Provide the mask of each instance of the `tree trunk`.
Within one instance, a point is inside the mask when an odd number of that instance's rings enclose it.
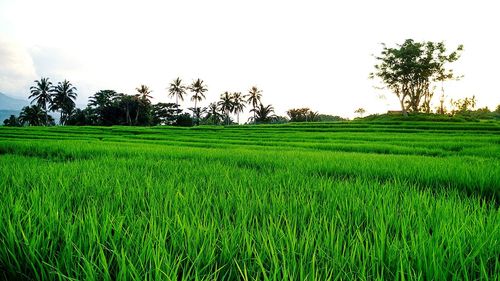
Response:
[[[200,125],[198,124],[197,111],[197,98],[195,98],[195,109],[194,113],[195,123],[196,125]]]
[[[45,118],[45,126],[48,126],[48,113],[46,107],[46,103],[44,104]]]
[[[441,90],[442,94],[440,100],[440,114],[444,115],[445,114],[444,109],[444,103],[445,99],[444,88],[443,81],[441,81]]]
[[[126,113],[126,121],[130,127],[131,124],[130,113],[129,107],[127,104]]]
[[[138,126],[137,125],[138,123],[138,119],[140,111],[140,106],[138,103],[137,108],[135,119],[134,125]]]
[[[408,114],[405,107],[404,103],[404,99],[400,99],[400,102],[402,110],[403,116],[406,116],[404,117],[408,116]]]

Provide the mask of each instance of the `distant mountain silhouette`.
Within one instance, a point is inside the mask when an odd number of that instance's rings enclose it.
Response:
[[[8,118],[12,115],[18,117],[21,110],[0,110],[0,125],[1,127],[3,125],[3,121]]]
[[[0,92],[0,110],[12,110],[19,111],[25,106],[29,105],[29,101],[10,97]]]

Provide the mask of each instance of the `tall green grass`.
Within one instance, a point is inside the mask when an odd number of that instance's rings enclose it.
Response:
[[[476,129],[469,123],[453,125],[454,129],[440,129],[444,124],[415,133],[420,124],[409,125],[390,124],[364,131],[337,131],[338,123],[325,123],[317,125],[261,126],[183,129],[175,128],[82,127],[0,129],[0,279],[15,280],[344,280],[498,280],[500,276],[500,191],[499,130],[496,124],[473,124],[489,128]],[[359,124],[341,123],[348,129]]]

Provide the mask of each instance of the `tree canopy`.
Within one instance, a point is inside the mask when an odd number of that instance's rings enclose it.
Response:
[[[463,45],[459,45],[454,51],[448,52],[444,42],[416,42],[411,39],[407,39],[403,44],[399,44],[395,47],[389,47],[383,43],[383,49],[380,55],[375,57],[378,62],[375,66],[375,71],[369,75],[373,79],[378,78],[386,89],[392,91],[398,98],[404,115],[409,111],[412,112],[430,112],[430,104],[433,94],[431,86],[436,82],[442,82],[447,80],[461,78],[456,76],[451,68],[447,68],[447,65],[458,60],[463,49]]]

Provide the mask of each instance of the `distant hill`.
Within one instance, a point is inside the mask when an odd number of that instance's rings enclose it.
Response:
[[[0,92],[0,110],[12,110],[19,111],[25,106],[29,105],[29,101],[10,97]]]
[[[8,118],[12,115],[19,116],[19,114],[21,110],[0,110],[0,126],[3,125],[3,121]]]

